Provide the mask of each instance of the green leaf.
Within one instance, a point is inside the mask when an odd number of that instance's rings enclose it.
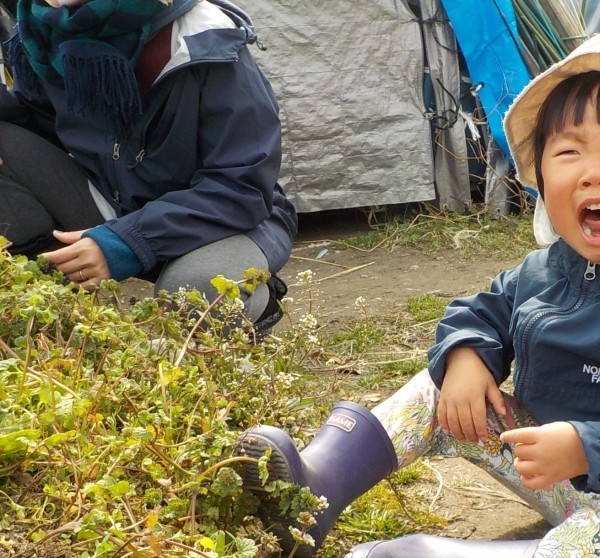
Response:
[[[54,434],[48,437],[44,441],[44,445],[51,447],[59,446],[75,439],[77,435],[77,431],[73,430],[67,432]]]
[[[122,497],[126,495],[130,490],[130,485],[128,481],[122,480],[111,486],[108,486],[107,489],[112,495],[118,497]]]
[[[29,447],[33,446],[35,441],[40,437],[40,433],[38,430],[30,429],[16,431],[5,435],[0,436],[0,456],[5,456],[6,454],[21,453]]]
[[[236,282],[232,280],[228,279],[222,275],[218,275],[210,281],[220,295],[225,294],[226,298],[231,299],[240,298],[240,291],[238,286]]]

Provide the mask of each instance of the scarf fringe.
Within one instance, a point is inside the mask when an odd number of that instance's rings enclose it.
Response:
[[[29,62],[19,33],[17,33],[5,43],[7,46],[7,60],[13,74],[18,80],[21,91],[32,98],[39,98],[43,96],[44,92],[40,81]]]
[[[88,56],[82,57],[75,54],[63,54],[62,59],[67,108],[69,110],[84,115],[88,113],[97,114],[104,113],[113,131],[118,132],[128,125],[138,115],[142,113],[141,101],[134,72],[126,59],[119,55],[104,54],[99,56]]]

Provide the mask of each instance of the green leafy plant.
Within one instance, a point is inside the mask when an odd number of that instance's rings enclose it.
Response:
[[[314,334],[302,325],[259,344],[254,342],[252,328],[241,316],[238,285],[219,276],[214,283],[221,295],[210,306],[198,292],[181,292],[124,305],[115,282],[107,281],[91,294],[66,283],[59,272],[44,273],[42,264],[11,256],[4,249],[0,253],[0,481],[1,526],[11,525],[14,539],[26,542],[15,546],[11,556],[31,556],[52,544],[66,547],[70,555],[86,558],[177,556],[232,556],[250,558],[272,541],[260,528],[252,533],[251,515],[258,503],[241,489],[240,465],[246,458],[235,453],[239,432],[257,422],[285,425],[295,424],[299,437],[304,424],[320,422],[324,410],[307,386],[311,374],[302,366],[307,354],[319,353]],[[250,289],[269,277],[263,272],[248,269],[243,285]]]

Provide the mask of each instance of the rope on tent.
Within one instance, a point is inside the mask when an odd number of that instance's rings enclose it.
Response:
[[[561,60],[587,38],[583,13],[586,1],[584,0],[578,8],[572,1],[558,0],[511,0],[515,11],[523,58],[532,75],[536,75],[543,71],[556,62]]]

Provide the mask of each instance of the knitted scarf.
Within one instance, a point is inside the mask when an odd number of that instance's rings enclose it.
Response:
[[[103,114],[113,131],[117,133],[141,112],[141,104],[134,72],[135,63],[150,33],[153,19],[162,11],[170,9],[158,0],[20,0],[17,9],[17,33],[9,43],[9,61],[20,85],[33,99],[42,94],[42,82],[64,88],[68,110],[82,114]]]

